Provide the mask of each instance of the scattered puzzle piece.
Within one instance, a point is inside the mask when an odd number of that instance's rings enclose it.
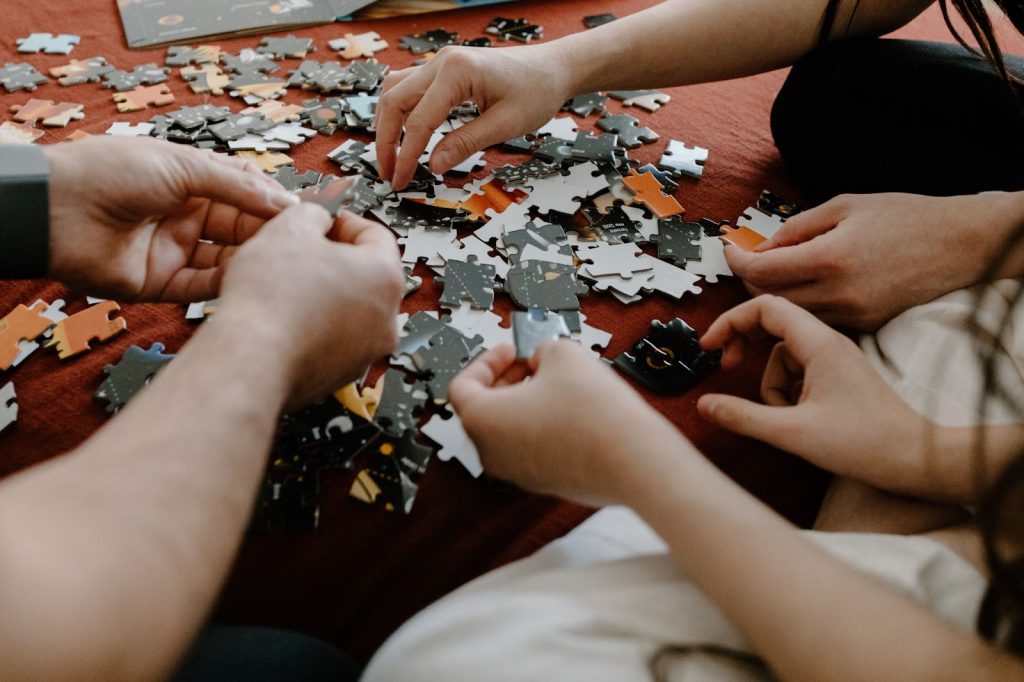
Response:
[[[708,150],[701,147],[687,147],[684,143],[677,140],[670,140],[666,149],[658,163],[658,167],[669,171],[677,175],[683,175],[695,179],[701,179],[703,172],[704,166],[708,157]]]
[[[51,100],[30,99],[27,103],[20,105],[12,105],[11,110],[14,114],[14,120],[21,123],[33,124],[41,122],[44,127],[65,127],[73,120],[82,120],[85,116],[84,111],[84,105],[72,103],[55,103]]]
[[[75,46],[79,44],[81,38],[76,35],[62,34],[55,36],[49,33],[33,33],[26,38],[20,38],[16,40],[19,53],[36,53],[43,52],[47,54],[59,54],[66,55],[71,53]]]
[[[342,59],[351,60],[362,58],[372,58],[376,52],[386,49],[389,45],[378,33],[372,31],[359,34],[346,33],[344,38],[329,42],[331,50],[337,50]]]
[[[635,195],[636,201],[642,203],[661,219],[671,216],[685,213],[685,209],[672,197],[663,193],[661,185],[652,173],[648,172],[640,174],[631,168],[629,177],[623,177],[623,182]]]
[[[94,340],[104,342],[124,331],[128,327],[123,317],[110,318],[111,314],[120,310],[120,306],[114,301],[105,301],[68,317],[54,325],[52,338],[43,345],[48,348],[52,347],[56,349],[61,359],[67,359],[90,350],[90,342]]]
[[[9,382],[0,388],[0,433],[17,420],[18,412],[15,389],[13,382]]]
[[[50,75],[59,79],[58,82],[64,87],[87,83],[98,83],[104,75],[112,72],[116,69],[103,57],[97,56],[82,60],[71,60],[68,64],[50,69]]]
[[[148,351],[133,345],[126,350],[116,365],[106,365],[103,370],[106,377],[95,394],[96,398],[107,402],[107,413],[115,413],[125,406],[135,395],[151,382],[152,378],[176,356],[163,353],[165,346],[160,343],[153,343]]]
[[[496,273],[494,266],[480,263],[477,256],[469,255],[466,261],[448,259],[445,264],[445,273],[443,277],[438,277],[434,280],[445,285],[439,303],[459,306],[464,300],[479,309],[490,309],[494,301],[494,292],[498,286],[495,281]]]
[[[116,93],[112,96],[119,112],[126,113],[143,110],[151,106],[156,107],[166,106],[174,103],[175,99],[169,88],[165,85],[141,86],[127,92]]]
[[[287,155],[275,152],[270,152],[260,153],[252,151],[241,151],[236,154],[237,156],[251,161],[257,165],[266,173],[273,173],[282,166],[293,164],[293,160]]]
[[[32,306],[18,305],[13,310],[0,320],[0,371],[10,369],[21,352],[20,344],[25,341],[32,342],[50,328],[53,322],[46,314],[49,305],[42,301],[36,301]]]
[[[228,75],[224,74],[216,64],[207,63],[197,66],[188,67],[181,69],[181,75],[183,79],[189,82],[190,89],[196,94],[209,93],[218,96],[222,96],[232,80]]]
[[[614,361],[615,366],[649,390],[665,394],[680,394],[718,367],[721,352],[708,353],[701,349],[697,332],[678,317],[665,324],[657,320],[652,321],[648,335],[637,342],[632,349],[617,356]]]
[[[276,59],[290,58],[301,59],[305,58],[307,53],[315,50],[312,38],[298,38],[291,34],[284,38],[266,37],[262,39],[260,47],[255,49],[258,53],[272,56]]]
[[[21,90],[35,91],[38,85],[46,84],[49,79],[28,63],[15,63],[7,62],[0,70],[0,83],[8,93]]]
[[[0,124],[0,144],[31,144],[45,135],[45,131],[40,130],[25,126],[10,121],[6,121]]]
[[[609,92],[610,96],[623,102],[623,106],[636,106],[651,112],[655,112],[659,110],[661,106],[668,103],[671,99],[669,95],[657,91],[649,90],[634,90],[630,91],[613,91]]]
[[[472,441],[466,433],[457,414],[452,414],[447,419],[436,413],[422,428],[421,432],[441,447],[437,453],[438,458],[443,461],[457,460],[474,478],[479,478],[483,472],[483,468],[478,451]]]
[[[184,66],[192,64],[215,64],[219,62],[223,53],[219,46],[201,45],[195,47],[183,46],[169,46],[165,63],[169,66]]]
[[[645,143],[651,143],[660,138],[652,129],[639,126],[639,119],[627,114],[607,115],[601,118],[597,122],[598,127],[607,132],[616,133],[621,144],[628,148],[638,147]]]

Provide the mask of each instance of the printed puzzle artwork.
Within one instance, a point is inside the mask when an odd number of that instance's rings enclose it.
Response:
[[[538,129],[500,145],[523,158],[497,167],[486,150],[464,160],[446,177],[434,175],[425,164],[446,135],[473,121],[479,113],[472,101],[456,106],[431,138],[408,188],[399,192],[381,178],[373,136],[375,112],[386,75],[388,43],[373,31],[330,40],[325,62],[307,57],[318,49],[311,39],[296,35],[263,38],[258,45],[229,55],[216,45],[174,45],[167,49],[165,64],[147,63],[121,70],[98,55],[48,69],[60,85],[110,88],[120,113],[175,104],[166,82],[174,68],[192,91],[211,101],[158,112],[146,121],[113,121],[105,134],[163,139],[249,160],[302,200],[318,203],[334,215],[343,209],[387,224],[401,246],[410,303],[396,321],[400,339],[385,371],[339,389],[333,397],[281,417],[250,525],[253,531],[305,532],[319,526],[321,471],[350,471],[349,493],[354,499],[398,513],[413,513],[420,484],[435,454],[444,464],[453,460],[475,479],[484,474],[479,455],[447,399],[450,383],[478,354],[502,344],[514,344],[519,360],[526,360],[547,340],[569,338],[600,357],[613,335],[588,322],[584,302],[602,296],[629,306],[654,295],[678,300],[731,275],[724,253],[726,242],[753,249],[801,209],[766,191],[734,221],[686,220],[678,196],[703,177],[709,150],[669,139],[656,164],[635,161],[630,152],[660,142],[651,120],[639,119],[672,104],[669,95],[651,89],[584,93],[564,103],[563,113]],[[41,348],[54,349],[62,360],[75,357],[126,331],[116,301],[99,301],[69,316],[60,300],[20,305],[0,319],[0,372],[16,366]],[[701,352],[697,333],[679,318],[666,324],[653,320],[649,334],[615,359],[613,365],[641,386],[663,393],[682,393],[717,367],[718,356]],[[111,415],[121,410],[174,359],[160,342],[145,348],[134,344],[104,369],[94,396]],[[63,126],[83,117],[83,106],[41,98],[11,106],[14,120],[0,123],[0,143],[33,143],[44,132],[34,126]],[[491,46],[491,37],[466,37],[438,28],[401,37],[400,48],[427,59],[447,45]],[[296,168],[288,152],[318,137],[342,137],[327,156],[338,174]],[[497,17],[480,31],[499,41],[532,42],[543,38],[543,27],[522,18]],[[30,63],[6,63],[0,70],[0,83],[7,92],[32,91],[49,80]],[[78,42],[75,36],[35,34],[17,42],[19,53],[67,54]],[[12,382],[0,387],[0,431],[19,416]],[[185,317],[198,323],[217,312],[217,300],[189,304]],[[616,19],[606,13],[583,19],[591,29]],[[289,88],[303,93],[299,104],[280,101]],[[433,309],[423,310],[424,289],[431,291]]]

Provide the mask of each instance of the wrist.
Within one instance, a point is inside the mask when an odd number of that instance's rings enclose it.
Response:
[[[971,230],[949,230],[960,237],[957,253],[975,253],[981,257],[957,259],[968,268],[961,286],[968,286],[978,282],[1024,275],[1024,264],[1020,261],[1024,253],[1024,236],[1017,233],[1024,225],[1024,192],[1007,192],[993,191],[967,196],[967,204],[954,214],[974,216]]]
[[[252,365],[252,369],[266,375],[272,384],[279,385],[282,404],[287,400],[296,381],[297,368],[299,363],[298,345],[279,318],[260,307],[222,299],[215,312],[202,326],[199,333],[204,333],[216,340],[217,345],[236,349],[240,353],[248,354],[247,361]]]
[[[701,456],[694,446],[669,422],[649,407],[643,413],[627,418],[634,428],[628,430],[608,448],[608,456],[604,464],[610,479],[609,497],[616,503],[636,508],[658,488],[667,471],[679,467],[692,458]]]

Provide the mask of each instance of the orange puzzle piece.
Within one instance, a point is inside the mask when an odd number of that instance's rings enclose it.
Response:
[[[469,213],[469,219],[474,221],[487,219],[486,210],[492,207],[496,213],[500,213],[513,203],[520,203],[528,194],[520,189],[507,190],[499,179],[495,178],[479,186],[480,194],[475,193],[461,203],[461,207]]]
[[[109,318],[110,314],[120,310],[120,306],[114,301],[104,301],[68,317],[55,325],[51,339],[45,343],[44,347],[55,347],[61,359],[66,359],[85,352],[91,349],[89,344],[93,340],[104,342],[125,330],[127,326],[124,317]]]
[[[44,127],[65,127],[73,120],[81,120],[86,116],[83,112],[84,105],[75,103],[56,103],[51,100],[33,99],[24,104],[11,106],[14,120],[20,123],[34,124],[40,121]]]
[[[368,421],[372,421],[383,391],[383,383],[379,381],[376,387],[367,386],[360,391],[355,383],[351,383],[335,392],[334,396],[346,409]]]
[[[727,242],[747,251],[754,251],[766,238],[760,234],[744,226],[739,227],[735,227],[728,225],[722,225],[720,228],[723,233],[720,237]]]
[[[112,96],[119,112],[126,113],[143,110],[151,106],[158,107],[174,104],[175,99],[169,88],[164,84],[149,86],[140,86],[127,92],[117,93]]]
[[[664,194],[662,185],[652,173],[648,172],[641,174],[630,168],[630,176],[623,178],[623,182],[635,195],[635,200],[644,204],[661,219],[674,215],[680,215],[685,213],[685,209],[672,196]]]
[[[24,340],[30,341],[35,339],[45,332],[54,322],[43,314],[48,310],[48,306],[45,302],[39,301],[30,308],[20,304],[6,316],[0,319],[0,371],[9,369],[20,351],[19,343]]]

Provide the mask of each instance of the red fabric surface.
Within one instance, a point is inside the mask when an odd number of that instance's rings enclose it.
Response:
[[[364,658],[402,621],[435,599],[485,571],[524,556],[578,524],[590,510],[471,479],[458,464],[435,462],[425,477],[413,513],[406,518],[347,498],[351,474],[331,472],[321,477],[321,528],[311,534],[249,536],[215,615],[222,620],[293,628],[329,639]],[[731,82],[668,90],[673,101],[654,114],[626,109],[662,135],[660,142],[635,151],[636,158],[654,162],[670,137],[711,149],[703,181],[685,182],[678,195],[691,217],[734,218],[766,188],[794,198],[769,135],[768,118],[772,97],[784,79],[784,71]],[[40,351],[20,367],[0,376],[0,383],[15,380],[21,412],[18,424],[0,436],[0,477],[74,448],[105,422],[104,406],[92,399],[105,364],[114,362],[129,345],[162,342],[174,353],[194,331],[177,305],[128,305],[124,310],[129,332],[82,357],[62,363],[53,353]],[[786,517],[805,525],[813,518],[826,477],[793,457],[710,427],[696,416],[694,404],[701,391],[725,391],[755,398],[765,356],[762,352],[737,371],[716,374],[683,397],[647,397],[722,469]],[[0,32],[1,61],[28,61],[44,72],[69,60],[103,55],[119,68],[150,62],[163,63],[166,50],[128,51],[113,1],[70,0],[59,4],[7,2]],[[651,0],[535,0],[507,5],[354,24],[336,24],[296,32],[316,39],[315,59],[332,59],[325,43],[350,31],[376,30],[393,46],[377,56],[394,67],[409,65],[414,57],[397,47],[401,35],[442,27],[476,38],[494,15],[523,16],[544,26],[546,40],[583,29],[582,16],[609,11],[621,16],[654,4]],[[681,316],[702,331],[718,314],[747,297],[739,281],[725,280],[679,302],[656,295],[628,308],[595,291],[583,303],[590,323],[615,333],[607,357],[621,352],[645,332],[650,320]],[[145,121],[160,110],[118,115],[108,90],[92,84],[63,89],[54,81],[33,93],[0,94],[0,115],[32,97],[85,103],[86,119],[63,129],[50,129],[40,143],[58,142],[75,129],[101,135],[113,120]],[[0,314],[37,298],[67,298],[71,312],[84,306],[84,298],[50,282],[0,282]],[[70,56],[16,54],[14,40],[32,32],[75,33],[83,40]],[[297,168],[336,172],[325,154],[346,139],[343,132],[329,139],[319,136],[292,152]],[[190,93],[175,69],[169,83],[181,107],[210,101],[240,109],[241,102]],[[948,39],[934,11],[903,33]],[[436,309],[438,290],[429,281],[406,305],[408,310]],[[230,53],[259,44],[259,37],[214,41]],[[491,166],[516,157],[491,152]],[[291,90],[284,100],[295,103],[309,95]],[[611,112],[624,110],[617,102],[608,102]],[[596,115],[580,123],[593,129]]]

